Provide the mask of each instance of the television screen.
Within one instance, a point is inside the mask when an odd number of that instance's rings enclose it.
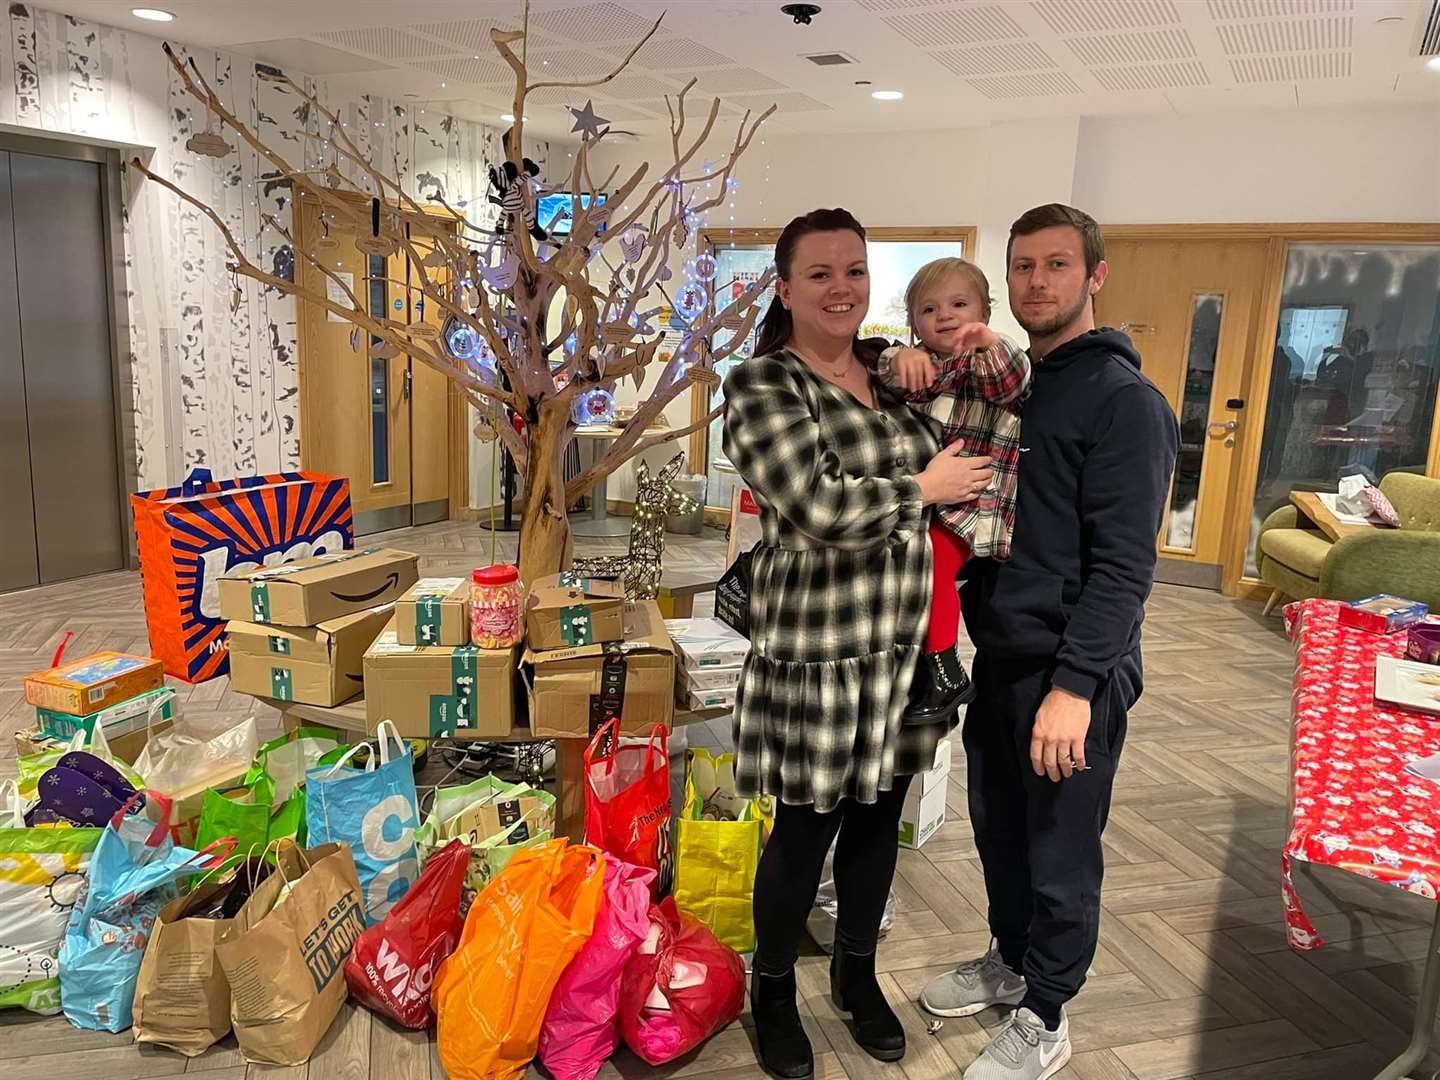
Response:
[[[559,236],[567,235],[571,230],[572,192],[554,192],[539,198],[537,205],[537,223],[548,233]],[[591,195],[582,193],[580,197],[580,207],[587,208],[591,201]],[[596,197],[596,201],[602,204],[606,202],[607,196],[603,193]],[[600,231],[605,230],[602,223]]]

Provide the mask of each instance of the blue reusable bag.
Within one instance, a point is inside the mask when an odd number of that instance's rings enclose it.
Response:
[[[379,754],[371,754],[364,771],[344,766],[363,743],[351,748],[338,762],[306,771],[306,820],[310,846],[345,841],[353,852],[368,927],[380,921],[414,884],[419,872],[414,834],[420,825],[410,747],[388,720],[377,727]],[[391,742],[402,752],[392,756]]]
[[[100,837],[89,865],[88,876],[70,916],[59,954],[61,1004],[64,1014],[76,1027],[120,1033],[132,1026],[132,1005],[141,962],[159,908],[179,896],[178,880],[208,869],[207,853],[174,846],[167,824],[157,824],[144,815],[127,813],[143,798],[138,794],[112,818]],[[163,823],[170,821],[171,800],[153,790],[145,795]],[[234,847],[233,841],[218,841],[212,848]]]

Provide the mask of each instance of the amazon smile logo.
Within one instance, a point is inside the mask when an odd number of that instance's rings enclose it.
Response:
[[[388,592],[398,588],[399,578],[398,572],[391,572],[380,586],[370,592],[361,594],[343,594],[332,591],[330,595],[341,602],[362,604],[378,599]]]

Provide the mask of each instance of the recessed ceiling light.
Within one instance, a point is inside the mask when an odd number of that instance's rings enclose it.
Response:
[[[882,101],[897,101],[903,99],[904,95],[902,91],[894,90],[878,90],[871,93],[872,98]]]
[[[1426,65],[1430,70],[1440,72],[1440,56],[1436,56],[1429,59]]]
[[[175,14],[164,10],[148,8],[137,8],[132,10],[131,15],[144,20],[160,22],[169,22],[175,20]]]

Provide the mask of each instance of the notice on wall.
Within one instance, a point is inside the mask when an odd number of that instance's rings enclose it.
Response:
[[[350,298],[346,293],[344,289],[349,288],[353,293],[354,285],[354,273],[336,272],[333,278],[326,277],[326,290],[327,298],[333,303],[348,308],[354,308]],[[334,312],[327,310],[327,322],[344,323],[348,321]]]

